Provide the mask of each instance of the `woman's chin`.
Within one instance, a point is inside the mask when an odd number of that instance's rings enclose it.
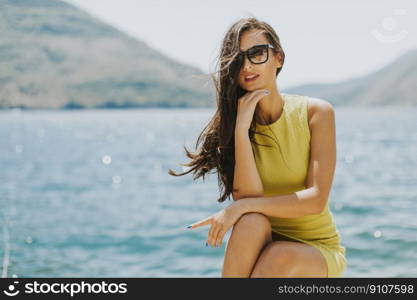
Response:
[[[263,87],[263,85],[258,84],[254,85],[256,84],[253,84],[249,85],[240,85],[241,88],[247,92],[251,92],[256,90],[264,88]]]
[[[249,92],[259,89],[259,86],[257,85],[251,85],[249,86],[244,86],[243,89]]]

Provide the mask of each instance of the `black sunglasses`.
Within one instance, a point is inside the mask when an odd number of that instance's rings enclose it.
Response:
[[[275,49],[274,45],[268,44],[263,44],[261,45],[256,45],[252,47],[245,51],[239,51],[238,57],[237,58],[239,62],[239,63],[243,63],[243,58],[246,56],[252,64],[260,64],[264,63],[268,60],[269,56],[269,53],[268,48]]]

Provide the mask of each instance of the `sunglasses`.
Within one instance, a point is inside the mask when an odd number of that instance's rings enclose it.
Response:
[[[239,63],[243,63],[243,59],[245,55],[248,58],[251,63],[256,64],[261,64],[267,62],[269,57],[269,53],[268,49],[270,48],[272,49],[276,48],[272,45],[270,44],[264,44],[260,45],[256,45],[252,47],[245,51],[239,51],[238,57],[237,58]]]

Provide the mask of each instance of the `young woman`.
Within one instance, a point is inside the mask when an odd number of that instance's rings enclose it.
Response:
[[[180,176],[193,171],[196,179],[215,168],[218,175],[219,186],[223,193],[217,202],[222,202],[232,194],[234,202],[215,214],[188,226],[193,229],[210,224],[206,245],[221,246],[223,239],[229,228],[233,227],[225,252],[222,277],[341,277],[346,267],[345,247],[341,245],[340,236],[329,208],[329,198],[336,162],[335,115],[332,105],[324,100],[301,95],[280,93],[275,79],[282,69],[285,57],[279,38],[271,26],[252,17],[239,20],[230,27],[223,40],[219,60],[218,78],[213,77],[217,93],[217,112],[197,139],[196,148],[202,139],[203,144],[198,153],[194,154],[185,149],[187,156],[193,160],[183,165],[192,167],[187,171],[178,175],[169,169],[169,175]]]

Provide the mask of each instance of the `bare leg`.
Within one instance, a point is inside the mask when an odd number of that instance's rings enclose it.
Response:
[[[282,241],[274,241],[267,245],[260,255],[250,276],[251,278],[258,277],[262,278],[281,277],[328,277],[327,273],[328,269],[326,260],[319,250],[309,245],[300,242]]]
[[[256,262],[260,254],[265,246],[272,241],[271,232],[271,226],[269,220],[265,215],[258,213],[248,213],[243,215],[233,227],[232,232],[227,244],[222,272],[222,277],[242,277],[249,278]]]

